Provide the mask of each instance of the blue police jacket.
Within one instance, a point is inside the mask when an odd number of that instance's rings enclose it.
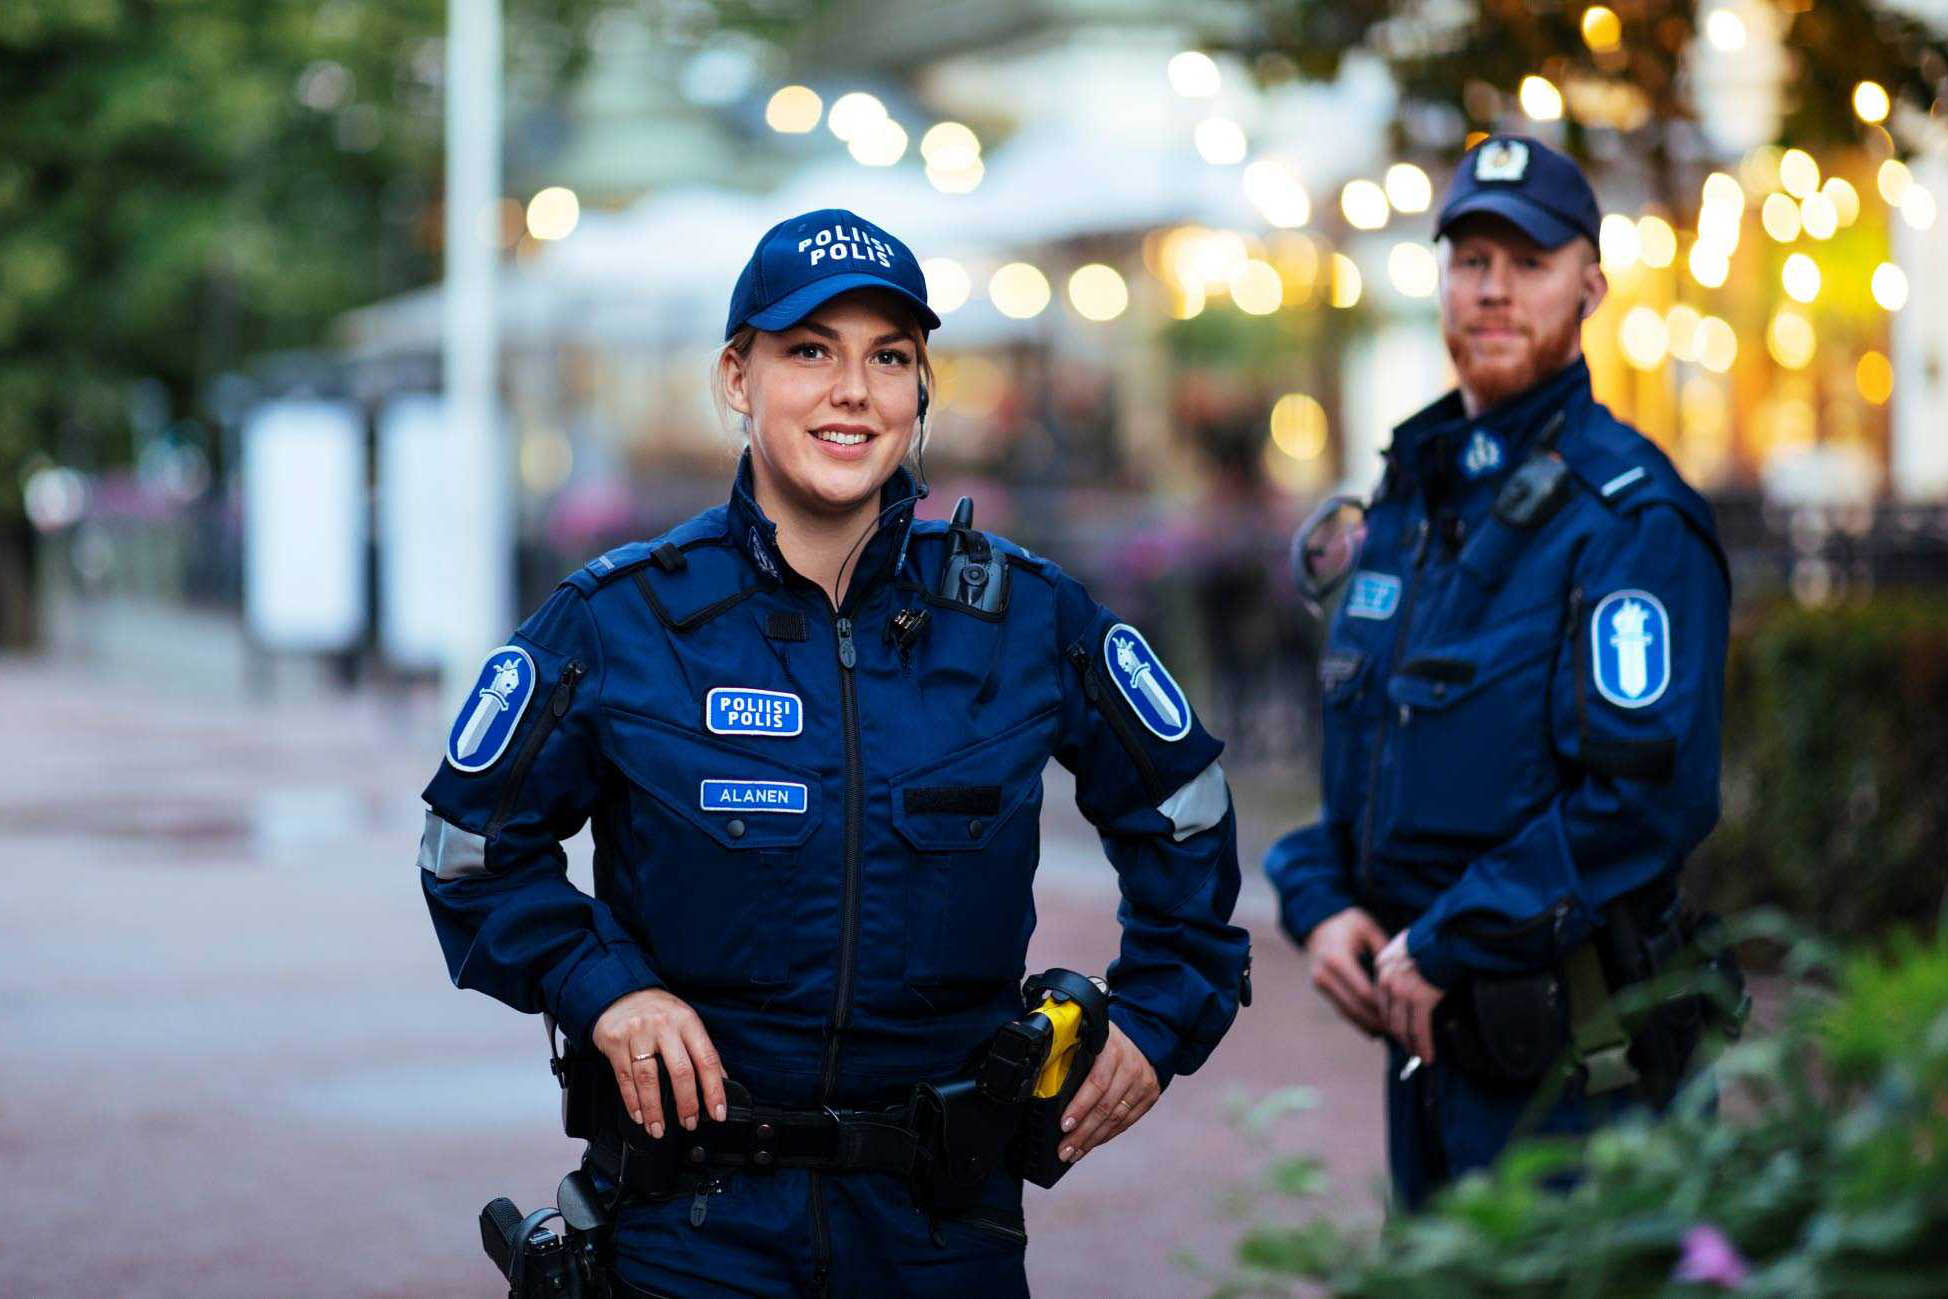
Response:
[[[1301,944],[1320,921],[1351,905],[1365,906],[1389,928],[1409,927],[1408,950],[1430,982],[1447,987],[1469,971],[1512,972],[1549,965],[1589,936],[1612,902],[1650,886],[1665,887],[1717,819],[1729,576],[1710,509],[1657,448],[1593,400],[1581,358],[1552,379],[1470,420],[1453,392],[1396,428],[1381,486],[1369,508],[1365,544],[1321,656],[1324,726],[1321,820],[1276,842],[1265,866],[1281,897],[1281,925]],[[1496,502],[1511,477],[1550,442],[1568,472],[1560,507],[1520,525],[1497,515]]]
[[[1122,890],[1120,957],[1108,968],[1113,1017],[1164,1079],[1197,1069],[1234,1018],[1248,967],[1248,935],[1228,922],[1240,884],[1235,824],[1219,750],[1142,636],[1102,608],[1056,566],[998,538],[1000,597],[971,602],[938,593],[950,532],[901,506],[864,547],[841,609],[787,565],[752,494],[748,454],[729,500],[654,541],[624,545],[572,574],[489,662],[424,796],[429,810],[420,855],[424,892],[454,981],[529,1012],[548,1011],[581,1043],[610,1002],[637,989],[666,987],[697,1009],[731,1075],[773,1103],[878,1103],[960,1072],[1001,1022],[1018,1015],[1038,856],[1043,767],[1052,756],[1075,773],[1078,806],[1098,830]],[[561,841],[593,824],[594,897],[567,881]],[[897,636],[894,616],[928,613],[917,634]],[[890,506],[914,491],[903,472],[882,497]]]

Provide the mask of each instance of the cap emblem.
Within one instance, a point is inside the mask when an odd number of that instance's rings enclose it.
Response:
[[[1476,156],[1476,180],[1483,182],[1497,181],[1506,182],[1519,182],[1524,176],[1529,160],[1529,149],[1523,142],[1515,140],[1493,140],[1483,144]]]

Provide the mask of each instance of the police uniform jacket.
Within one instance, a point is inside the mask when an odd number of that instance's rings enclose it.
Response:
[[[1031,928],[1043,767],[1052,756],[1075,773],[1078,806],[1096,827],[1121,883],[1121,955],[1109,968],[1114,1018],[1165,1080],[1198,1067],[1234,1018],[1247,965],[1247,934],[1228,923],[1239,886],[1235,826],[1219,750],[1146,644],[1054,565],[995,537],[1003,597],[989,609],[937,594],[949,530],[900,507],[864,547],[841,609],[786,564],[752,493],[748,455],[729,500],[654,541],[629,544],[578,569],[487,663],[480,704],[463,708],[446,761],[424,792],[423,888],[454,980],[526,1011],[550,1011],[579,1042],[615,998],[664,986],[696,1008],[731,1074],[771,1103],[877,1103],[961,1071],[1001,1021],[1015,1017]],[[595,839],[593,897],[568,882],[561,843],[588,822]],[[917,634],[897,639],[892,619],[902,610],[929,614]],[[531,699],[515,681],[501,708],[485,695],[531,671]],[[888,504],[913,492],[904,472],[885,489]]]
[[[1281,895],[1281,923],[1301,943],[1318,923],[1348,906],[1363,905],[1391,930],[1409,926],[1408,950],[1429,981],[1447,987],[1470,970],[1509,972],[1548,966],[1589,935],[1615,900],[1669,885],[1685,857],[1717,820],[1729,577],[1709,508],[1654,446],[1592,399],[1586,365],[1579,359],[1558,376],[1471,421],[1453,393],[1397,427],[1359,561],[1324,648],[1323,818],[1274,844],[1266,868]],[[1569,473],[1559,508],[1521,524],[1497,515],[1496,503],[1512,475],[1551,444]]]

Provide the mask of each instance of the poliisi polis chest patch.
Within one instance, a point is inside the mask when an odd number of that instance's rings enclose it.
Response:
[[[718,687],[707,691],[704,723],[710,732],[721,735],[788,737],[800,735],[804,726],[801,698],[794,693],[746,687]]]

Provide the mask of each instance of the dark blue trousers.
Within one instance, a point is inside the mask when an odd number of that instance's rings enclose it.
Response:
[[[1024,1261],[1026,1237],[1021,1228],[1021,1182],[999,1175],[987,1186],[979,1216],[929,1220],[897,1177],[868,1173],[818,1173],[791,1169],[760,1173],[739,1170],[723,1173],[707,1187],[649,1201],[633,1198],[619,1209],[614,1244],[615,1269],[624,1283],[655,1299],[763,1299],[904,1296],[910,1299],[1027,1299]]]

